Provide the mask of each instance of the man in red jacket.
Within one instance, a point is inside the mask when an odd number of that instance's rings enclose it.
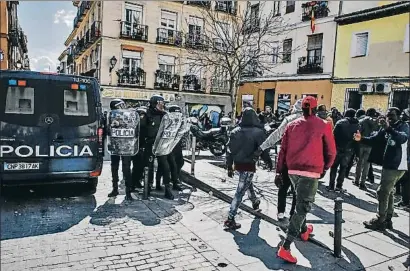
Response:
[[[317,107],[317,101],[313,96],[308,96],[303,99],[302,103],[303,117],[299,118],[288,124],[282,139],[281,149],[279,154],[276,172],[276,178],[280,179],[283,172],[287,166],[290,179],[295,188],[296,198],[296,210],[290,220],[286,239],[280,247],[277,256],[290,263],[296,263],[297,259],[290,253],[290,244],[299,236],[306,242],[313,231],[313,225],[306,225],[306,216],[309,212],[314,201],[318,186],[318,180],[322,178],[326,172],[332,165],[336,156],[336,150],[335,141],[330,126],[323,120],[315,116]]]

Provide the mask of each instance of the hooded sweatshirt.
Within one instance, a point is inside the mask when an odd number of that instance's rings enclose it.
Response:
[[[283,135],[288,124],[293,121],[297,119],[303,115],[301,106],[302,102],[301,98],[293,105],[292,114],[284,118],[280,126],[272,133],[269,136],[262,144],[260,147],[263,151],[270,148],[274,147],[277,142],[280,141]]]
[[[228,168],[232,168],[232,165],[235,164],[235,170],[242,171],[248,171],[255,172],[256,169],[253,157],[253,153],[257,150],[259,145],[266,139],[266,136],[262,126],[256,113],[252,108],[248,108],[243,111],[241,122],[238,127],[232,130],[228,144],[227,159],[227,164]],[[266,164],[272,165],[272,161],[265,151],[262,156]]]

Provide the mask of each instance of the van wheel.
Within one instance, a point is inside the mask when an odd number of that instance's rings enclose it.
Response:
[[[98,182],[98,178],[89,178],[85,186],[85,190],[83,194],[86,195],[91,195],[95,194],[97,188]]]

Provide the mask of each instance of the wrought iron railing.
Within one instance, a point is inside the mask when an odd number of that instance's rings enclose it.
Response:
[[[147,41],[148,39],[148,26],[135,23],[133,23],[126,21],[122,21],[121,24],[121,28],[120,37],[123,38],[127,38],[135,40],[143,41]]]
[[[135,71],[133,68],[130,72],[128,69],[121,68],[123,69],[119,69],[116,73],[118,77],[118,85],[120,86],[141,87],[146,87],[146,73],[143,69],[139,68],[138,67]]]
[[[237,7],[236,2],[232,1],[216,1],[215,4],[215,10],[235,15],[237,14]]]
[[[202,92],[204,92],[206,84],[206,82],[204,78],[200,78],[200,77],[196,75],[189,74],[184,76],[183,75],[182,91]]]
[[[212,78],[211,81],[211,92],[214,93],[230,94],[229,87],[229,80],[225,79]]]
[[[170,72],[166,72],[158,70],[155,73],[155,78],[154,87],[155,89],[168,90],[179,90],[180,80],[180,76],[178,75],[173,74]]]
[[[185,36],[185,47],[195,49],[199,49],[203,50],[209,48],[210,44],[209,40],[206,35],[202,34],[197,34],[187,33]]]
[[[182,33],[183,32],[174,30],[163,28],[158,28],[157,31],[157,37],[156,42],[160,44],[164,44],[177,46],[181,46],[182,44]]]
[[[211,6],[211,1],[187,1],[188,6],[189,5],[193,5],[202,7],[207,8],[209,9]]]
[[[324,56],[312,56],[310,57],[300,57],[298,60],[298,64],[297,73],[300,74],[308,74],[319,73],[323,73],[323,64]]]
[[[328,5],[328,1],[310,1],[312,2],[303,3],[302,6],[303,11],[302,14],[302,21],[308,21],[312,19],[312,12],[313,10],[314,17],[315,19],[320,18],[328,17],[329,13]]]

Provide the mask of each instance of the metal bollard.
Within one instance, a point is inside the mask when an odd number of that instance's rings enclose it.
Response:
[[[342,207],[343,199],[339,197],[334,200],[335,203],[334,208],[334,214],[335,218],[334,223],[334,256],[338,258],[342,257],[341,253],[342,243],[342,221],[343,223],[342,215],[342,211],[343,211]]]
[[[143,200],[147,200],[148,199],[149,185],[149,169],[150,168],[146,167],[144,169],[144,185],[143,196]]]
[[[191,150],[192,154],[191,159],[191,175],[194,176],[195,174],[195,161],[196,145],[196,138],[194,135],[192,138],[192,146]]]

